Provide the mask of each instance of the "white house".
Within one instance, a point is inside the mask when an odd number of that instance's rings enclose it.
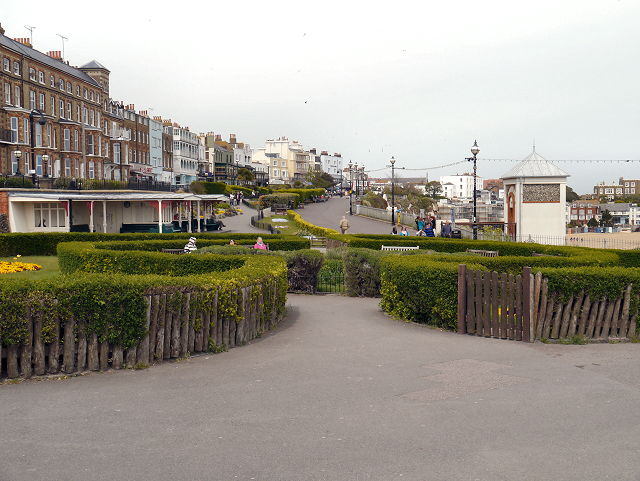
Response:
[[[474,183],[474,178],[473,174],[465,173],[461,175],[440,176],[440,182],[442,186],[442,194],[450,200],[457,199],[473,199]],[[482,177],[476,175],[476,190],[482,189],[483,183]]]

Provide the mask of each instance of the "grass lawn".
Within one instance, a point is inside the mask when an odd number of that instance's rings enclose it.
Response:
[[[267,225],[272,225],[274,230],[280,230],[281,234],[285,234],[289,235],[294,234],[299,231],[298,227],[291,221],[280,215],[278,216],[270,217],[266,217],[259,222],[258,227],[263,228],[264,225],[264,230],[267,230]],[[275,218],[277,221],[273,222]]]
[[[5,262],[18,262],[36,264],[42,267],[42,269],[35,271],[26,271],[15,273],[0,274],[0,279],[30,279],[34,280],[39,279],[44,279],[56,276],[60,274],[57,256],[23,256],[16,260],[12,257],[6,257],[0,258],[0,261]]]

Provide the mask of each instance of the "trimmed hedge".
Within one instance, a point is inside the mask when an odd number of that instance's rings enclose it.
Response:
[[[297,206],[301,198],[296,194],[292,193],[282,193],[281,194],[279,190],[278,193],[263,195],[259,197],[258,204],[261,209],[272,207],[272,206],[277,204],[281,204],[289,206],[293,202]]]
[[[239,244],[254,244],[259,235],[248,233],[184,233],[162,234],[77,233],[68,233],[14,233],[0,234],[0,257],[12,257],[19,254],[23,256],[38,255],[57,255],[57,245],[64,242],[107,242],[111,241],[134,242],[136,246],[135,250],[145,250],[144,241],[157,241],[162,243],[161,247],[149,247],[149,250],[159,250],[163,248],[182,248],[191,236],[196,236],[198,246],[228,244],[231,238]],[[298,236],[288,235],[263,234],[261,236],[265,242],[270,244],[270,248],[274,250],[299,250],[310,246],[309,240]]]
[[[289,210],[287,214],[287,218],[293,221],[296,226],[300,229],[311,233],[314,235],[321,237],[329,237],[334,238],[334,236],[341,236],[338,232],[332,229],[325,228],[316,226],[306,221],[295,211]]]

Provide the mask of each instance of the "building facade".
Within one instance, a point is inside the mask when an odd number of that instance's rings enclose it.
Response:
[[[473,200],[474,184],[474,178],[473,174],[465,173],[461,175],[445,176],[440,176],[440,182],[442,186],[442,195],[450,200],[459,199],[464,200],[466,199]],[[482,189],[483,183],[482,177],[476,175],[476,190]]]
[[[597,197],[605,197],[609,200],[613,200],[618,197],[622,197],[640,194],[640,180],[636,179],[625,179],[620,177],[617,185],[614,183],[606,185],[603,181],[594,187],[594,195]]]

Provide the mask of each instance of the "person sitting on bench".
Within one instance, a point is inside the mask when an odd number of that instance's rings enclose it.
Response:
[[[196,243],[196,238],[194,237],[190,237],[188,242],[185,246],[184,248],[184,252],[185,254],[189,254],[197,250]]]

